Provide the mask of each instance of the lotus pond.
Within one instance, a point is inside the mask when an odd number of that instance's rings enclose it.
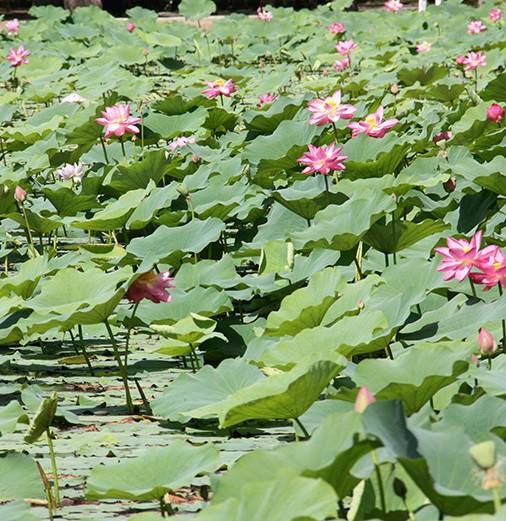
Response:
[[[42,519],[151,521],[170,516],[198,521],[380,520],[385,521],[504,521],[506,492],[506,301],[505,214],[506,190],[506,31],[501,11],[490,2],[475,10],[452,0],[419,13],[391,0],[383,8],[356,13],[343,11],[350,1],[336,1],[314,10],[260,9],[257,16],[232,15],[203,30],[199,21],[214,11],[213,1],[182,1],[181,14],[196,23],[160,23],[155,13],[135,7],[125,22],[94,8],[77,9],[72,15],[56,7],[31,8],[32,20],[5,25],[1,31],[0,92],[0,520],[36,521]]]

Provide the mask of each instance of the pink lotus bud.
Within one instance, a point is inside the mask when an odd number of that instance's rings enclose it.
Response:
[[[444,131],[437,134],[433,137],[433,142],[436,143],[440,142],[441,141],[446,141],[452,139],[452,132],[450,131]]]
[[[454,177],[450,177],[447,181],[443,183],[443,187],[445,191],[449,193],[454,191],[456,188],[456,178]]]
[[[396,84],[392,84],[390,87],[390,92],[395,95],[399,93],[399,86]]]
[[[481,328],[479,334],[477,342],[481,355],[489,355],[494,354],[497,350],[497,345],[492,335],[489,331],[484,328]]]
[[[354,406],[355,412],[360,413],[364,412],[368,406],[376,401],[376,399],[372,393],[371,393],[367,387],[362,386],[359,391],[356,397]]]
[[[460,65],[464,64],[466,57],[462,55],[457,55],[455,59],[455,62]]]
[[[135,30],[136,26],[134,22],[130,21],[127,26],[128,33],[129,32],[133,32]]]
[[[471,357],[471,363],[477,367],[481,366],[480,365],[480,361],[476,354],[472,354]]]
[[[487,118],[491,121],[496,123],[500,123],[504,117],[505,115],[505,111],[501,106],[496,103],[492,103],[487,110]]]
[[[19,203],[23,203],[25,201],[27,194],[27,193],[21,186],[17,185],[15,189],[14,197],[17,202]]]
[[[146,58],[147,57],[149,53],[149,49],[148,48],[144,48],[143,50],[143,54]]]

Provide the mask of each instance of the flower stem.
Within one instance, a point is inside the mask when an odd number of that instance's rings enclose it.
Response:
[[[500,487],[493,487],[492,491],[495,512],[496,513],[500,512],[501,506]]]
[[[121,135],[120,140],[120,141],[122,152],[122,153],[125,159],[127,158],[125,148],[123,137]]]
[[[472,293],[473,297],[477,297],[476,290],[475,286],[471,278],[469,276],[468,279],[470,283]]]
[[[23,216],[25,224],[26,234],[27,242],[28,240],[29,249],[33,257],[39,256],[38,255],[38,253],[34,245],[33,241],[33,237],[30,228],[25,208],[23,203],[20,203],[21,212]]]
[[[130,338],[132,327],[128,326],[125,345],[124,360],[124,365],[127,366],[128,360],[129,346]],[[133,308],[132,313],[130,317],[130,323],[134,318],[136,314],[140,301],[136,302]]]
[[[52,434],[49,428],[46,431],[48,445],[49,449],[52,468],[53,480],[55,490],[55,494],[56,506],[60,506],[61,501],[60,494],[57,468],[53,442],[52,438]]]
[[[109,160],[105,145],[104,140],[102,137],[100,139],[103,151],[106,164],[110,163],[109,162]]]
[[[133,414],[134,409],[128,382],[128,372],[127,367],[123,365],[116,340],[112,332],[108,319],[105,319],[104,323],[106,327],[108,334],[110,338],[114,353],[115,358],[119,368],[120,374],[122,378],[125,390],[126,402],[129,414]]]
[[[502,342],[503,352],[505,352],[506,354],[506,319],[502,319]],[[499,281],[498,286],[499,294],[502,298],[503,294],[503,290],[500,282]]]
[[[338,139],[337,128],[335,122],[332,122],[333,130],[336,143],[337,144]]]
[[[0,150],[2,154],[2,159],[5,166],[7,166],[6,156],[6,152],[4,148],[3,140],[4,139],[0,137]]]
[[[92,367],[90,359],[86,350],[83,333],[82,327],[79,323],[78,327],[78,331],[79,339],[84,358],[88,366],[90,373],[91,376],[95,376],[94,373],[93,367]]]
[[[327,204],[330,204],[330,199],[329,184],[327,175],[324,174],[325,187],[326,193]]]

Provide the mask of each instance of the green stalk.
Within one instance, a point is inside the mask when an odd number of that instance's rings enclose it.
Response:
[[[381,507],[383,512],[386,513],[386,506],[385,493],[381,473],[379,462],[377,456],[376,451],[373,449],[371,453],[375,468],[375,472],[378,483],[380,498]]]
[[[477,298],[476,290],[475,286],[471,278],[469,276],[468,279],[470,283],[472,293],[473,297]]]
[[[122,153],[125,159],[127,158],[124,143],[123,136],[120,137],[120,141],[122,152]]]
[[[79,323],[78,328],[78,332],[80,343],[84,358],[85,358],[87,364],[90,371],[90,376],[95,376],[94,372],[90,359],[86,350],[83,333],[82,328],[82,327]]]
[[[108,334],[110,338],[114,353],[114,356],[118,365],[121,377],[123,381],[125,392],[126,402],[129,414],[133,414],[134,410],[133,404],[129,387],[128,376],[128,372],[127,368],[123,365],[116,340],[112,332],[108,319],[105,319],[104,323],[106,327]]]
[[[109,160],[105,145],[103,138],[101,136],[100,140],[103,151],[106,164],[110,163],[109,162]]]
[[[505,352],[506,354],[506,319],[502,319],[502,342],[503,352]],[[498,284],[499,295],[502,297],[503,295],[503,291],[500,281]]]
[[[128,360],[129,346],[131,331],[132,327],[128,327],[127,332],[125,346],[124,361],[124,365],[127,366]],[[130,317],[130,321],[134,321],[133,320],[136,314],[140,301],[134,304],[131,316]]]
[[[300,418],[294,418],[294,421],[301,430],[303,433],[306,439],[309,439],[310,437],[309,433],[305,427],[299,419]]]
[[[30,228],[25,208],[23,203],[20,203],[21,211],[22,214],[24,219],[26,232],[26,237],[29,245],[29,249],[32,254],[34,257],[38,256],[38,252],[35,248],[33,241],[33,237]]]
[[[53,479],[55,491],[56,507],[60,506],[61,500],[59,487],[58,474],[55,454],[54,447],[52,439],[52,434],[49,428],[46,431],[48,446],[49,447],[51,463],[52,467]]]
[[[0,150],[2,154],[2,159],[5,166],[7,166],[6,156],[6,152],[4,148],[3,140],[4,139],[0,137]]]
[[[495,513],[497,513],[500,511],[502,504],[501,506],[500,488],[495,486],[492,490]]]

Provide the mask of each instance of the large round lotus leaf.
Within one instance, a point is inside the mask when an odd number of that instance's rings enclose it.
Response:
[[[110,498],[121,499],[132,499],[137,501],[160,500],[167,491],[173,491],[185,485],[190,485],[194,477],[201,473],[215,471],[220,464],[218,450],[213,446],[208,444],[195,447],[181,440],[175,440],[167,447],[150,448],[141,455],[137,457],[117,463],[96,466],[87,481],[86,495],[90,499]]]

